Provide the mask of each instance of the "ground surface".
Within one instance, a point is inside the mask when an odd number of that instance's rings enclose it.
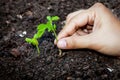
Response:
[[[57,33],[61,30],[62,26],[67,14],[74,11],[81,9],[85,9],[89,7],[98,1],[103,3],[109,8],[113,11],[114,14],[120,18],[120,0],[89,0],[1,0],[0,3],[0,80],[120,80],[120,59],[113,57],[106,56],[94,51],[85,49],[86,50],[70,50],[62,51],[66,54],[62,57],[58,57],[58,51],[57,47],[53,44],[54,38],[50,33],[46,32],[44,36],[39,40],[40,44],[41,52],[40,56],[37,55],[37,49],[24,41],[25,37],[32,37],[33,35],[36,31],[36,27],[39,23],[44,22],[45,24],[46,18],[44,18],[48,15],[56,15],[60,16],[61,20],[58,23]],[[25,30],[27,33],[25,36],[23,33]],[[102,36],[106,36],[108,35],[104,35]]]

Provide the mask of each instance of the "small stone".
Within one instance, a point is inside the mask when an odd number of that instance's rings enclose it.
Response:
[[[23,17],[23,16],[18,14],[17,17],[17,18],[22,19]]]
[[[10,39],[8,36],[4,36],[4,41],[6,41]]]
[[[20,51],[19,53],[18,49],[14,48],[11,50],[11,54],[15,57],[18,57],[20,55]]]
[[[46,60],[46,63],[49,64],[51,63],[53,59],[52,56],[48,56]]]
[[[15,30],[14,26],[13,28],[12,26],[11,31],[14,32]]]
[[[70,70],[69,64],[65,64],[64,66],[66,70]]]
[[[24,35],[23,34],[19,34],[20,37],[24,37]]]
[[[65,25],[66,21],[62,21],[61,24],[64,25]]]
[[[7,20],[6,23],[9,24],[10,24],[10,21]]]
[[[110,10],[113,12],[114,12],[114,9]]]
[[[78,71],[75,71],[75,75],[78,76],[82,76],[82,72]]]
[[[75,59],[71,59],[71,62],[75,61],[73,60]]]
[[[68,79],[66,80],[74,80],[74,78],[70,76],[66,78]]]
[[[26,4],[30,6],[32,4],[30,3]]]
[[[81,78],[76,78],[76,80],[81,80]]]
[[[28,16],[33,16],[33,15],[32,11],[27,11],[25,14]]]
[[[26,35],[28,33],[25,31],[23,31],[23,35]]]
[[[114,69],[108,68],[106,68],[110,71],[108,72],[113,72]]]
[[[65,6],[69,7],[71,5],[68,4]]]
[[[18,36],[23,37],[28,33],[25,31],[21,32],[23,31],[18,31],[17,34]]]
[[[28,45],[23,45],[18,48],[20,52],[23,52],[27,50],[26,47]]]
[[[86,66],[82,68],[85,70],[89,69],[89,66]]]
[[[109,76],[106,74],[102,75],[101,74],[102,79],[105,79]]]
[[[52,9],[52,6],[50,6],[47,8],[48,10]]]
[[[63,2],[66,0],[61,0]]]

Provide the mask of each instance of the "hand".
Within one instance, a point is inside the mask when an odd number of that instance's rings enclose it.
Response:
[[[66,49],[76,49],[85,48],[92,49],[105,54],[115,56],[120,56],[120,21],[113,15],[111,11],[102,4],[100,3],[96,3],[96,4],[91,7],[91,8],[84,10],[77,11],[69,14],[67,17],[66,23],[64,27],[60,33],[58,35],[58,42],[55,42],[55,44],[59,47],[57,48]]]

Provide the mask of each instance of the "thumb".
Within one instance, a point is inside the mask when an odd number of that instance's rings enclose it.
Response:
[[[58,48],[65,49],[72,49],[85,48],[89,48],[93,43],[94,42],[92,37],[94,37],[90,34],[82,36],[72,36],[60,39],[57,43]]]

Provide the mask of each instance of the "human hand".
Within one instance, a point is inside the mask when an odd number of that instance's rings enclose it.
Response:
[[[94,4],[91,8],[84,10],[82,10],[71,13],[67,16],[66,23],[66,24],[62,30],[58,35],[58,42],[55,42],[55,44],[59,47],[57,48],[66,49],[76,49],[85,48],[92,49],[105,54],[108,55],[116,56],[120,56],[120,21],[114,16],[110,10],[106,8],[103,4],[99,3]]]

